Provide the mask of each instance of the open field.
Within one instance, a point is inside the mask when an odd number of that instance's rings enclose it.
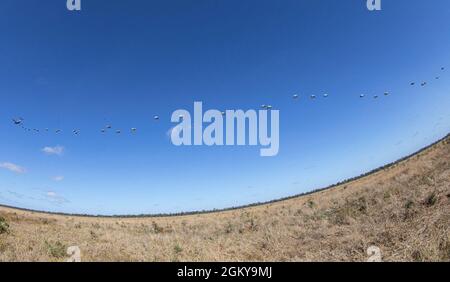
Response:
[[[0,243],[0,261],[64,261],[68,259],[66,249],[70,246],[78,246],[81,250],[82,261],[364,261],[368,260],[367,247],[379,246],[383,261],[450,261],[450,136],[435,145],[395,165],[354,181],[317,193],[270,204],[215,213],[171,217],[141,218],[103,218],[56,215],[0,207]]]

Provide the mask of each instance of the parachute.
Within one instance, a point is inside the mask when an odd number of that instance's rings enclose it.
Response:
[[[21,125],[23,123],[24,119],[22,118],[13,118],[12,120],[15,125]]]

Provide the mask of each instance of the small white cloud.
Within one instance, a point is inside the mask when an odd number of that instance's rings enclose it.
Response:
[[[48,201],[57,204],[64,204],[70,202],[67,199],[57,194],[56,192],[52,191],[47,191],[45,194],[47,202]]]
[[[64,176],[55,176],[51,178],[53,179],[52,180],[56,182],[59,182],[64,180]]]
[[[57,145],[59,146],[51,147],[45,147],[42,149],[42,153],[43,152],[50,155],[56,155],[60,156],[62,155],[64,151],[64,148],[65,147]]]
[[[12,163],[6,162],[2,163],[0,163],[0,168],[6,169],[12,172],[13,172],[17,173],[22,174],[26,172],[26,169],[18,165]]]

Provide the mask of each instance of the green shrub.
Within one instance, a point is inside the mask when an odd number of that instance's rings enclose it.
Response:
[[[2,217],[0,217],[0,234],[7,233],[9,232],[9,225],[6,220]]]
[[[61,258],[66,256],[66,246],[60,242],[59,241],[53,242],[51,242],[45,241],[45,243],[47,250],[49,254],[50,255],[56,258]]]
[[[178,254],[182,252],[182,249],[178,244],[174,246],[174,251],[177,255]]]

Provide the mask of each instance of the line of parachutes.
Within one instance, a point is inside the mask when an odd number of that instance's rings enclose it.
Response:
[[[39,133],[42,132],[49,132],[52,131],[48,128],[43,129],[43,130],[35,128],[30,128],[25,126],[25,119],[21,117],[16,118],[12,118],[13,124],[21,128],[26,131]],[[109,124],[100,129],[100,133],[104,134],[110,131],[114,131],[117,134],[122,134],[122,130],[120,129],[113,130],[113,126]],[[274,106],[264,104],[260,107],[267,110],[271,110]],[[78,129],[73,129],[72,132],[74,135],[78,135],[82,132]],[[296,100],[300,99],[300,94],[293,94],[292,99]],[[426,81],[422,81],[420,84],[421,87],[425,87],[429,83]],[[132,127],[129,132],[136,133],[139,129]],[[308,97],[312,100],[314,100],[318,97],[315,95],[311,95]],[[157,121],[161,118],[157,115],[153,115],[153,119]],[[56,129],[54,131],[57,135],[63,131],[60,129]],[[328,98],[330,94],[326,93],[321,96],[324,98]],[[358,98],[366,98],[366,94],[360,94]],[[377,99],[381,96],[377,95],[373,95],[372,99]],[[385,96],[389,96],[391,92],[384,92],[383,95]],[[415,86],[417,82],[411,82],[409,86]],[[436,76],[434,80],[439,80],[441,76]],[[441,71],[445,71],[445,67],[441,67]],[[222,112],[222,115],[225,115],[225,112]],[[182,116],[179,117],[182,118]]]

